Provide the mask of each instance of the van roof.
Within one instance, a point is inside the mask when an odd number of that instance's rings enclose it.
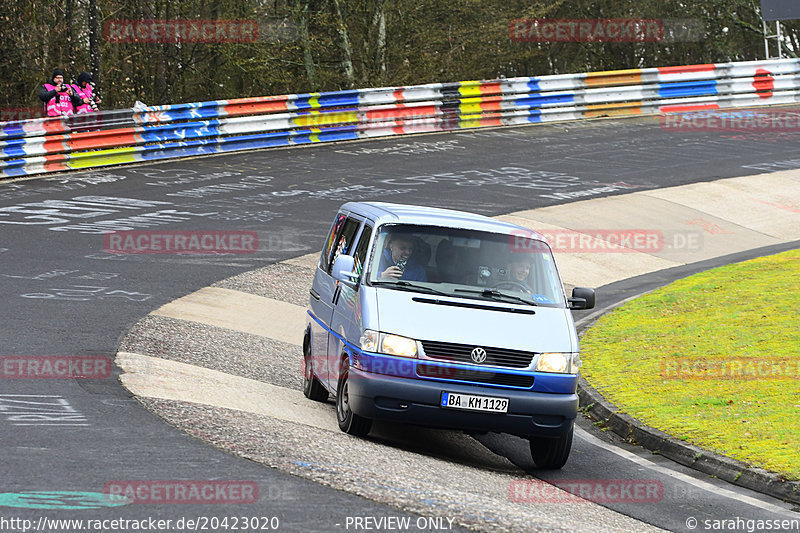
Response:
[[[537,238],[544,238],[536,232],[528,228],[500,220],[477,214],[454,210],[412,205],[381,202],[347,202],[341,209],[373,219],[377,225],[388,223],[400,223],[458,228],[507,234],[515,230],[523,230]]]

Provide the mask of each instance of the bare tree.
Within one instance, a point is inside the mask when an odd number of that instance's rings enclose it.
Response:
[[[373,19],[373,27],[376,33],[375,44],[375,60],[377,68],[378,77],[381,82],[385,82],[386,75],[387,71],[386,66],[386,27],[385,0],[376,1],[375,13]]]
[[[89,52],[91,68],[91,72],[93,79],[99,86],[100,80],[100,73],[101,61],[98,40],[99,27],[98,18],[97,0],[88,0],[88,18],[89,40]]]
[[[298,2],[296,9],[299,26],[299,35],[301,42],[303,57],[303,61],[306,73],[307,80],[310,86],[312,91],[318,90],[316,70],[312,54],[312,45],[310,41],[308,26],[308,20],[309,0]]]
[[[73,26],[74,16],[73,18],[74,4],[73,0],[65,0],[65,17],[67,33],[68,58],[69,62],[69,71],[73,73],[75,72],[75,44]]]
[[[342,63],[349,89],[355,87],[355,73],[352,58],[352,49],[346,23],[341,10],[339,0],[333,0],[333,4],[335,9],[337,30],[341,40],[340,44],[342,49],[343,55]]]

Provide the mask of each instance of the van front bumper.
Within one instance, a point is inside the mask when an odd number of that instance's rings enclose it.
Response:
[[[480,386],[450,382],[439,382],[420,379],[402,378],[367,372],[351,367],[349,371],[348,390],[350,408],[358,415],[371,419],[395,421],[432,427],[479,432],[487,431],[507,433],[523,437],[542,436],[560,436],[569,432],[577,415],[579,397],[574,393],[548,393]],[[442,408],[440,403],[443,391],[474,395],[507,398],[509,402],[507,413],[490,413]]]

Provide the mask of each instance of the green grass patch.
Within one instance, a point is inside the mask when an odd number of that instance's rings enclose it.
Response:
[[[638,298],[602,317],[581,339],[582,374],[597,389],[623,411],[649,425],[682,440],[784,475],[787,479],[800,480],[800,249],[699,273]]]

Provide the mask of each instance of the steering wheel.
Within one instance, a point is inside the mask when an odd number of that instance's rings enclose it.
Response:
[[[498,289],[504,288],[517,289],[521,291],[526,293],[530,293],[530,289],[522,283],[510,280],[501,281],[494,287]]]

